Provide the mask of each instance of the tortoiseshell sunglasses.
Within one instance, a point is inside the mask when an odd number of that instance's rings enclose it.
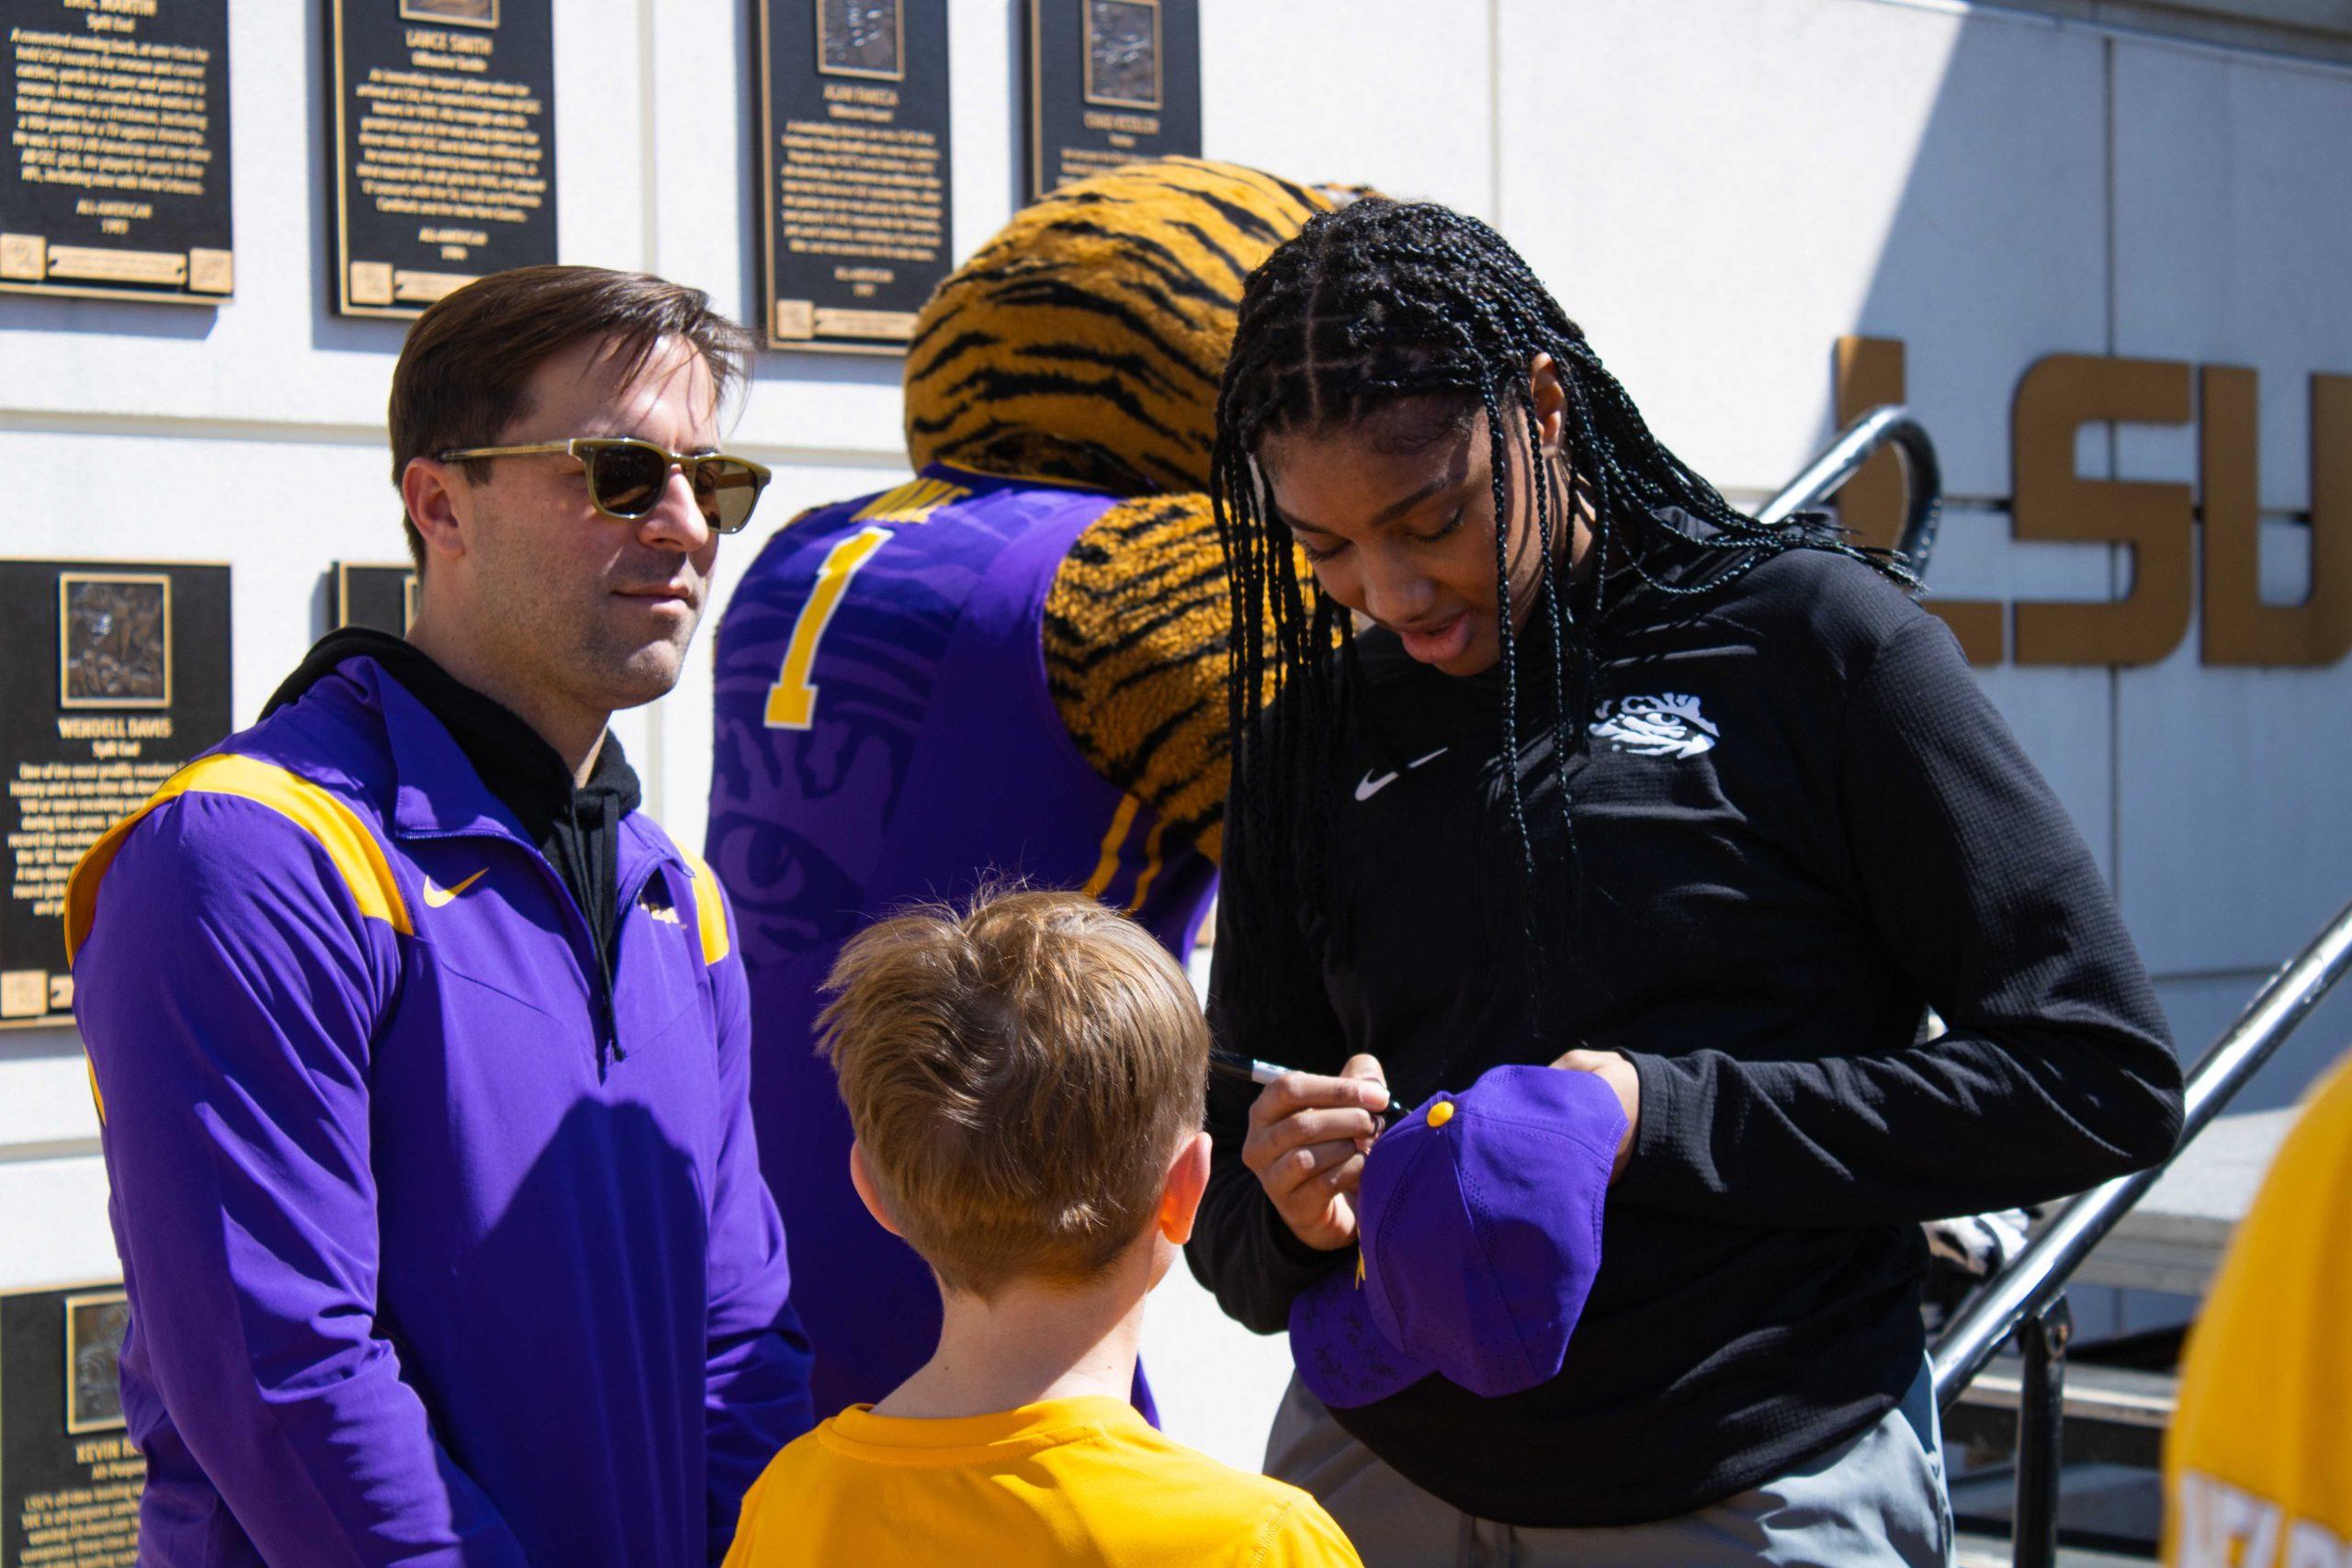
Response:
[[[673,467],[684,472],[700,510],[717,533],[732,534],[743,529],[772,474],[759,463],[721,453],[676,454],[654,443],[632,437],[575,437],[568,440],[515,446],[451,449],[437,454],[438,461],[449,462],[531,455],[568,455],[582,462],[592,504],[602,514],[621,521],[640,521],[659,504]]]

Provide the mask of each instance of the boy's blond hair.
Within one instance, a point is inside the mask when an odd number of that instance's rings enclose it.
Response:
[[[981,892],[967,908],[928,907],[877,922],[844,945],[825,987],[835,997],[819,1018],[820,1051],[832,1061],[870,1179],[901,1235],[951,1288],[986,1297],[1017,1277],[1079,1285],[1100,1276],[1154,1221],[1171,1156],[1202,1126],[1209,1037],[1184,972],[1140,927],[1089,898],[1067,892]]]

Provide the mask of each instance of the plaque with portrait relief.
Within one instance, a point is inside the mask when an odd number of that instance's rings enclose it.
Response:
[[[221,565],[0,560],[0,769],[8,783],[0,810],[0,1029],[70,1021],[74,984],[65,956],[62,915],[67,879],[84,852],[117,820],[141,806],[183,764],[226,736],[231,727],[230,571]]]
[[[769,347],[857,353],[904,353],[921,308],[953,265],[946,0],[759,0],[763,341]]]
[[[6,136],[0,147],[0,290],[216,305],[231,297],[234,287],[231,186],[228,0],[0,0],[0,46],[7,54]]]
[[[1128,162],[1175,155],[1199,155],[1201,146],[1198,0],[1028,0],[1026,14],[1027,196],[1032,200],[1058,186]]]
[[[335,209],[333,295],[339,314],[413,318],[435,300],[488,272],[556,261],[553,0],[327,0],[331,11],[330,77]]]
[[[170,642],[171,578],[162,573],[66,572],[58,575],[60,708],[167,708],[170,705],[172,648]]]
[[[130,1313],[119,1280],[68,1287],[0,1292],[0,1564],[52,1562],[84,1568],[130,1568],[135,1562],[145,1461],[125,1431],[117,1369]]]

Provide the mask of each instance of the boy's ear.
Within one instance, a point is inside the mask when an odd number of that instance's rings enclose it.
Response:
[[[854,1138],[849,1153],[850,1174],[853,1185],[859,1198],[876,1223],[892,1235],[902,1235],[895,1224],[876,1188],[865,1164],[861,1145]]]
[[[1209,1177],[1211,1162],[1211,1137],[1206,1131],[1196,1132],[1179,1147],[1167,1170],[1157,1222],[1159,1234],[1171,1244],[1181,1247],[1189,1241]]]

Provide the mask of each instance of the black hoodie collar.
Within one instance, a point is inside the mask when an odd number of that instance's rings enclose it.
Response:
[[[456,680],[426,654],[403,639],[373,628],[351,627],[332,632],[319,641],[265,704],[263,717],[295,701],[345,660],[360,655],[372,659],[421,702],[449,732],[491,792],[514,814],[530,839],[544,845],[551,823],[569,815],[575,793],[571,772],[556,750],[511,709]],[[640,807],[641,785],[616,737],[607,731],[588,781],[578,792],[601,792],[611,803],[616,818]]]
[[[571,772],[558,752],[512,710],[457,680],[415,646],[382,631],[355,627],[334,631],[318,642],[265,705],[263,717],[292,703],[347,659],[370,658],[411,694],[446,728],[491,794],[508,808],[567,886],[583,913],[608,979],[614,971],[618,822],[641,806],[641,785],[616,737],[605,733],[589,780],[575,789]]]

